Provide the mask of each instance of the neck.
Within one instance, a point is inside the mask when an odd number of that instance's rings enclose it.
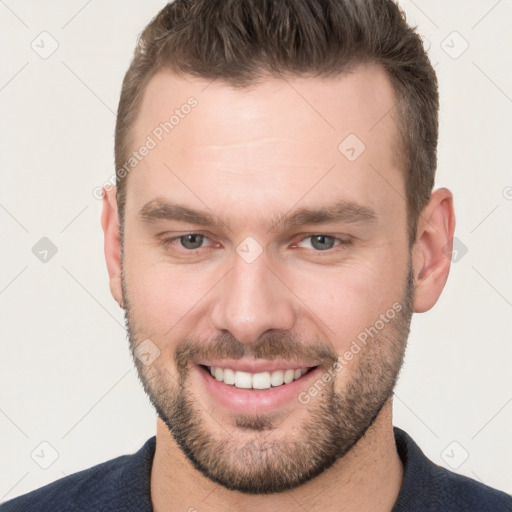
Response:
[[[293,490],[271,495],[249,495],[227,489],[203,476],[189,461],[175,442],[166,425],[158,418],[156,450],[151,473],[151,498],[155,512],[190,511],[204,512],[226,510],[233,512],[259,512],[263,510],[277,510],[319,512],[353,512],[363,510],[370,512],[390,512],[397,498],[403,480],[403,468],[397,452],[392,427],[392,402],[389,398],[372,426],[350,452],[314,479]]]

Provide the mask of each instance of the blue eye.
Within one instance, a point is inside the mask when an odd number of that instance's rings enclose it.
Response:
[[[348,244],[349,242],[336,237],[320,234],[312,234],[314,235],[309,235],[303,238],[299,243],[311,238],[310,247],[319,251],[325,251],[331,249],[335,246],[335,242],[338,241],[339,243],[338,245],[344,244]]]
[[[200,248],[204,239],[208,239],[205,235],[200,234],[194,233],[196,234],[188,234],[175,238],[180,241],[181,246],[189,250],[194,250]],[[175,239],[170,239],[173,240]]]
[[[209,240],[209,238],[202,234],[198,233],[189,233],[187,234],[169,238],[165,238],[161,240],[162,245],[167,248],[168,245],[173,245],[175,241],[179,241],[179,246],[178,251],[180,248],[190,252],[201,248],[205,240]]]
[[[302,248],[311,249],[317,253],[322,252],[326,252],[335,247],[341,245],[350,245],[350,239],[343,239],[338,237],[322,234],[310,234],[301,238],[296,244],[304,244],[306,240],[310,240],[308,246]],[[176,242],[180,243],[176,249],[185,252],[193,252],[198,250],[207,246],[204,242],[212,242],[206,235],[199,233],[188,233],[186,234],[164,239],[160,242],[166,247],[173,244]]]

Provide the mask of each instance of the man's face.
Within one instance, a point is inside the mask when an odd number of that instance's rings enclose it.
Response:
[[[404,179],[397,161],[396,125],[390,110],[395,103],[392,88],[382,69],[370,65],[335,78],[268,79],[249,89],[235,90],[226,84],[159,73],[149,82],[133,133],[133,151],[145,144],[153,147],[128,177],[122,282],[131,349],[151,353],[147,361],[135,359],[139,376],[157,412],[196,469],[225,487],[249,493],[272,493],[296,487],[331,466],[361,438],[389,399],[402,361],[412,312],[413,282],[408,242]],[[225,369],[261,361],[259,371],[305,367],[311,369],[294,382],[259,390],[241,388],[216,380],[205,367],[212,362]],[[179,210],[162,206],[164,202],[202,212],[214,222],[204,225],[187,214],[178,219],[168,214]],[[301,209],[331,213],[341,204],[335,219],[294,213]],[[171,130],[157,130],[178,109]],[[197,103],[191,108],[183,108],[191,96]]]

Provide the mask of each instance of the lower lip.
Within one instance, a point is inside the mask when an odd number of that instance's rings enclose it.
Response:
[[[206,388],[210,394],[221,405],[231,412],[251,414],[259,413],[270,412],[289,404],[294,401],[298,401],[299,394],[310,386],[312,382],[320,376],[322,369],[319,367],[310,370],[299,379],[283,385],[262,390],[248,389],[238,388],[233,385],[229,385],[213,377],[208,370],[201,366],[196,366],[199,374]]]

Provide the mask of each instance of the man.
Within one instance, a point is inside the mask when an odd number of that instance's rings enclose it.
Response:
[[[144,31],[122,87],[116,131],[117,188],[105,187],[102,220],[111,293],[125,310],[130,346],[142,384],[158,414],[157,433],[134,455],[124,456],[67,477],[5,504],[1,510],[229,511],[451,511],[512,511],[512,497],[436,466],[425,457],[409,435],[392,425],[392,393],[402,364],[412,314],[432,309],[446,284],[455,223],[451,192],[443,187],[433,191],[438,127],[437,79],[418,36],[391,0],[178,0],[165,7]]]

